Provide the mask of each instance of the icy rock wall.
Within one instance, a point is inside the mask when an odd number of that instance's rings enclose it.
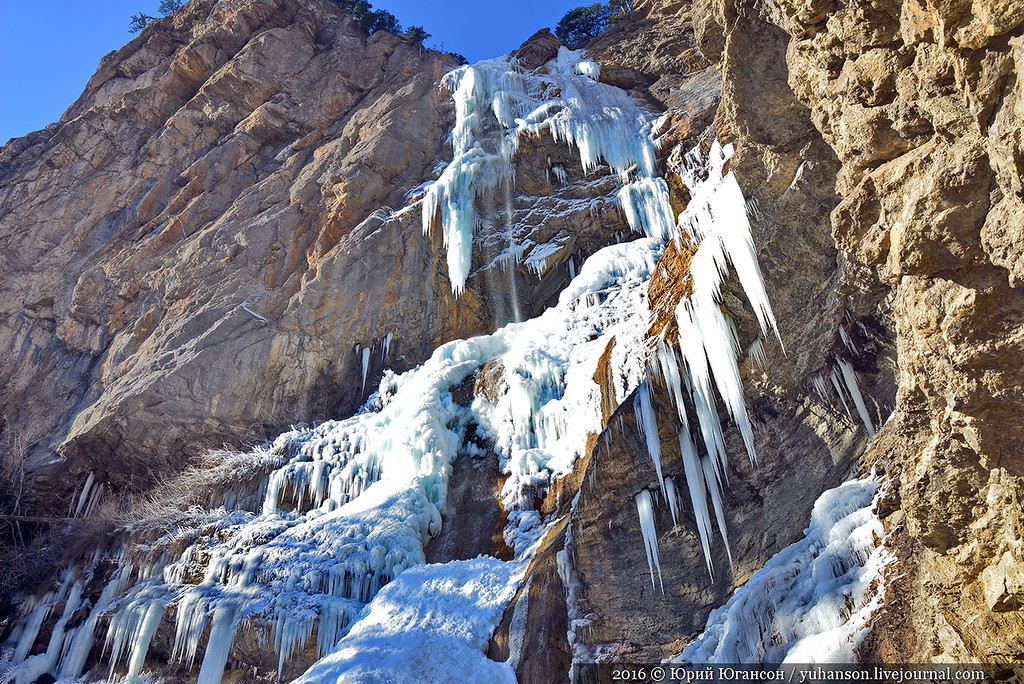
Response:
[[[513,173],[511,161],[523,136],[546,134],[577,149],[585,172],[593,172],[604,165],[619,176],[623,184],[619,198],[631,228],[649,236],[668,237],[674,222],[668,200],[668,188],[655,169],[655,142],[651,134],[656,119],[619,88],[598,82],[599,66],[585,59],[582,51],[571,51],[562,47],[557,58],[546,65],[546,73],[522,70],[512,57],[489,60],[455,70],[446,76],[443,84],[452,94],[457,118],[450,139],[454,155],[438,179],[427,187],[423,205],[423,228],[429,232],[438,218],[447,251],[448,274],[455,294],[462,292],[471,269],[474,235],[481,222],[475,206],[477,196],[492,189]],[[554,174],[565,174],[561,167],[554,167]]]
[[[597,68],[564,50],[543,75],[521,73],[503,59],[463,69],[451,77],[459,117],[452,137],[457,156],[423,198],[425,229],[439,210],[455,289],[469,273],[473,199],[507,163],[522,132],[546,132],[577,147],[585,169],[608,165],[625,183],[619,197],[629,224],[647,236],[603,249],[585,261],[554,307],[530,321],[509,324],[489,335],[444,344],[422,365],[401,375],[388,372],[361,412],[352,418],[288,432],[254,457],[275,456],[280,462],[255,492],[229,492],[181,551],[170,536],[144,554],[125,553],[98,601],[80,605],[83,583],[94,579],[96,562],[68,570],[59,591],[29,600],[17,643],[15,682],[27,684],[46,671],[74,677],[83,673],[100,622],[107,623],[104,651],[109,677],[143,673],[152,641],[168,621],[173,622],[172,662],[194,670],[201,684],[219,683],[241,628],[258,633],[277,654],[279,676],[314,637],[316,658],[335,653],[324,668],[368,667],[364,660],[345,660],[345,636],[377,632],[380,590],[411,567],[424,565],[423,545],[439,530],[454,458],[487,455],[467,439],[470,430],[487,439],[508,478],[501,495],[512,522],[505,535],[517,554],[507,565],[479,568],[495,585],[479,595],[507,602],[548,523],[533,508],[533,495],[570,471],[602,424],[602,389],[594,379],[600,360],[611,347],[613,404],[619,404],[641,387],[652,359],[647,288],[668,238],[696,246],[693,295],[678,307],[679,349],[663,339],[658,345],[657,364],[678,398],[689,392],[707,454],[699,456],[690,438],[691,417],[678,401],[687,485],[707,553],[712,509],[723,538],[727,535],[720,494],[724,452],[714,390],[739,427],[751,458],[755,457],[738,378],[734,330],[717,305],[722,278],[735,269],[766,333],[775,325],[753,253],[741,192],[725,166],[731,151],[715,143],[709,160],[691,154],[686,177],[695,200],[676,222],[669,207],[666,183],[655,175],[653,123],[624,93],[592,80]],[[422,592],[446,592],[452,573],[466,573],[471,566],[452,564],[428,571],[423,580],[436,589],[397,588],[381,597],[384,603],[412,596],[424,606],[432,605]],[[487,364],[500,369],[499,396],[476,396],[468,407],[457,402],[453,390]],[[89,618],[73,629],[59,620],[43,653],[27,655],[47,614],[60,610],[64,616],[83,609]],[[487,152],[477,145],[481,110],[505,126],[498,152]],[[653,579],[658,557],[649,497],[638,500]],[[498,615],[492,609],[460,612],[482,634],[492,630]],[[659,429],[640,391],[639,415],[649,431]]]
[[[356,417],[282,435],[267,450],[281,461],[256,492],[227,492],[219,499],[229,506],[211,511],[215,521],[194,532],[197,540],[176,552],[172,537],[161,541],[145,554],[125,554],[98,601],[78,606],[83,581],[97,582],[95,562],[68,570],[61,590],[30,600],[17,640],[15,682],[31,682],[41,673],[55,671],[72,678],[82,674],[100,621],[107,624],[104,652],[109,676],[140,674],[155,633],[171,619],[174,631],[172,662],[198,669],[198,682],[219,682],[238,630],[255,628],[277,652],[279,674],[315,633],[317,655],[328,654],[382,587],[411,566],[424,564],[423,543],[439,530],[452,459],[470,450],[464,441],[469,424],[491,437],[509,479],[503,494],[508,506],[520,512],[511,542],[525,554],[538,518],[519,494],[527,487],[542,487],[571,468],[590,433],[600,431],[599,389],[592,380],[597,361],[613,337],[618,339],[615,364],[622,369],[619,400],[633,391],[644,371],[647,283],[663,247],[661,240],[647,238],[605,249],[586,261],[555,307],[533,321],[510,325],[489,336],[454,342],[439,348],[428,362],[404,375],[387,374],[373,398]],[[486,363],[500,360],[507,392],[494,404],[478,399],[470,408],[456,404],[450,391]],[[45,616],[55,610],[72,611],[87,608],[88,620],[65,635],[61,624],[44,652],[26,658]],[[461,175],[466,184],[451,201],[464,202],[488,182],[487,173]],[[623,93],[617,99],[639,128],[650,122]],[[631,161],[620,150],[618,164],[651,166],[650,156]],[[611,107],[607,87],[594,82],[590,92],[604,93],[601,108]],[[457,217],[445,217],[445,229],[460,235]],[[576,124],[575,137],[587,137],[586,122]],[[649,156],[653,143],[648,140],[636,153]]]

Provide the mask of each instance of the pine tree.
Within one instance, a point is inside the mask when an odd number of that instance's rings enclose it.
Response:
[[[131,15],[129,27],[129,32],[136,33],[140,31],[156,18],[143,13]],[[163,17],[172,14],[181,8],[184,3],[182,0],[161,0],[158,10]]]
[[[595,3],[590,5],[577,7],[568,11],[556,25],[555,34],[567,48],[575,50],[585,47],[607,28],[609,15],[613,12],[610,6],[602,3]]]
[[[406,38],[421,45],[422,45],[424,41],[432,36],[421,26],[412,26],[407,28],[404,34]]]

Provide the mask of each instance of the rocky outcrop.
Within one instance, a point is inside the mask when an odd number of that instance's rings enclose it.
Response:
[[[7,436],[36,431],[35,469],[50,453],[68,461],[39,481],[74,482],[74,474],[92,470],[113,485],[143,484],[212,444],[260,439],[264,430],[352,409],[365,395],[359,347],[371,347],[376,366],[386,334],[410,324],[420,334],[391,346],[392,363],[421,355],[438,340],[471,332],[483,314],[479,300],[453,301],[433,245],[414,220],[396,219],[386,207],[399,207],[439,157],[448,114],[437,85],[448,59],[383,32],[368,38],[329,2],[194,2],[104,59],[85,92],[58,123],[7,145],[0,154],[4,322],[0,344],[17,352],[0,362],[0,404]]]
[[[898,395],[887,438],[876,443],[863,460],[887,469],[900,482],[889,523],[909,579],[888,597],[898,607],[877,623],[865,657],[931,660],[1019,660],[1024,657],[1022,514],[1024,439],[1021,407],[1024,396],[1024,297],[1021,277],[1024,216],[1021,188],[1024,9],[1018,3],[912,2],[877,4],[844,1],[828,6],[782,1],[774,21],[792,36],[788,46],[789,82],[842,164],[835,188],[842,200],[832,214],[833,237],[852,266],[852,283],[867,305],[876,303],[896,341]]]

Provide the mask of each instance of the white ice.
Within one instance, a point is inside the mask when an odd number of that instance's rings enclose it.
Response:
[[[516,587],[517,579],[510,574],[514,565],[486,557],[471,560],[421,566],[409,570],[382,590],[362,614],[349,634],[340,640],[331,654],[314,665],[294,683],[299,684],[332,684],[374,682],[516,682],[515,675],[508,665],[490,660],[486,655],[488,641]]]
[[[726,604],[710,614],[705,631],[682,652],[675,662],[706,663],[799,663],[852,662],[859,643],[884,592],[884,571],[892,556],[879,544],[885,533],[872,508],[880,483],[877,479],[852,480],[822,494],[815,503],[806,537],[776,554],[735,593]]]
[[[587,174],[606,164],[625,184],[619,198],[631,226],[649,236],[670,237],[673,224],[666,183],[657,177],[653,133],[654,116],[640,109],[635,101],[621,89],[598,82],[599,65],[584,59],[582,52],[563,49],[543,70],[525,71],[510,57],[487,60],[449,72],[443,83],[455,102],[456,120],[451,137],[453,157],[433,184],[427,186],[422,205],[423,230],[429,232],[436,222],[440,225],[447,254],[448,272],[454,294],[462,293],[471,270],[474,236],[482,222],[475,207],[477,197],[513,176],[512,158],[524,135],[547,135],[576,149]],[[561,184],[566,180],[565,167],[556,163],[550,169]]]
[[[643,490],[635,498],[643,541],[650,573],[652,588],[655,588],[655,572],[657,570],[658,582],[664,595],[664,586],[662,578],[657,534],[655,526],[653,503],[649,490]]]

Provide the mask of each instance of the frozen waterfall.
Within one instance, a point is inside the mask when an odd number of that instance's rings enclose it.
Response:
[[[727,164],[732,149],[714,144],[707,159],[696,150],[685,157],[682,176],[694,199],[677,219],[669,203],[668,186],[656,171],[656,121],[622,90],[597,82],[598,66],[565,49],[542,71],[526,72],[505,57],[452,71],[444,80],[457,106],[451,158],[421,199],[423,230],[442,230],[453,292],[460,293],[471,274],[477,198],[512,172],[512,158],[523,135],[548,135],[573,147],[588,174],[607,166],[621,186],[616,196],[637,239],[603,248],[572,269],[573,277],[554,305],[532,320],[509,323],[491,334],[442,344],[422,365],[399,375],[388,370],[358,415],[291,431],[249,454],[270,471],[255,487],[223,492],[193,529],[176,531],[139,549],[125,548],[107,571],[98,557],[66,571],[58,587],[27,600],[13,643],[15,684],[27,684],[48,671],[70,679],[84,675],[95,640],[102,640],[105,670],[110,679],[142,675],[156,634],[173,631],[170,659],[206,684],[219,683],[240,633],[276,654],[278,676],[307,648],[319,659],[299,682],[337,681],[346,676],[369,678],[435,656],[458,662],[467,678],[512,679],[511,667],[487,660],[482,651],[550,521],[543,520],[532,501],[558,478],[570,474],[593,436],[603,432],[602,395],[611,392],[615,406],[636,395],[636,410],[658,478],[656,484],[676,521],[680,484],[663,477],[659,427],[650,399],[652,372],[659,374],[678,410],[678,422],[660,428],[677,435],[689,497],[709,571],[713,528],[729,546],[721,492],[728,471],[719,402],[736,423],[750,458],[755,459],[754,437],[743,401],[735,327],[720,306],[722,281],[731,270],[737,275],[765,335],[775,333],[775,321],[756,260],[741,191]],[[483,455],[469,435],[485,438],[507,479],[500,494],[511,523],[505,534],[516,555],[509,562],[488,558],[426,566],[424,544],[440,531],[454,459]],[[693,246],[693,291],[675,309],[676,339],[649,340],[648,286],[669,240]],[[654,498],[646,489],[635,498],[652,585],[666,559],[659,557]],[[496,390],[459,403],[454,389],[485,367],[497,369]],[[421,647],[402,650],[393,646],[403,633],[421,629]],[[607,353],[614,372],[607,389],[595,381],[599,363]],[[43,652],[30,654],[44,622],[57,616]],[[371,347],[358,347],[362,383],[368,391]],[[90,481],[74,510],[89,515],[94,489]],[[96,600],[83,599],[85,586],[104,585]],[[383,343],[384,363],[392,338]]]

